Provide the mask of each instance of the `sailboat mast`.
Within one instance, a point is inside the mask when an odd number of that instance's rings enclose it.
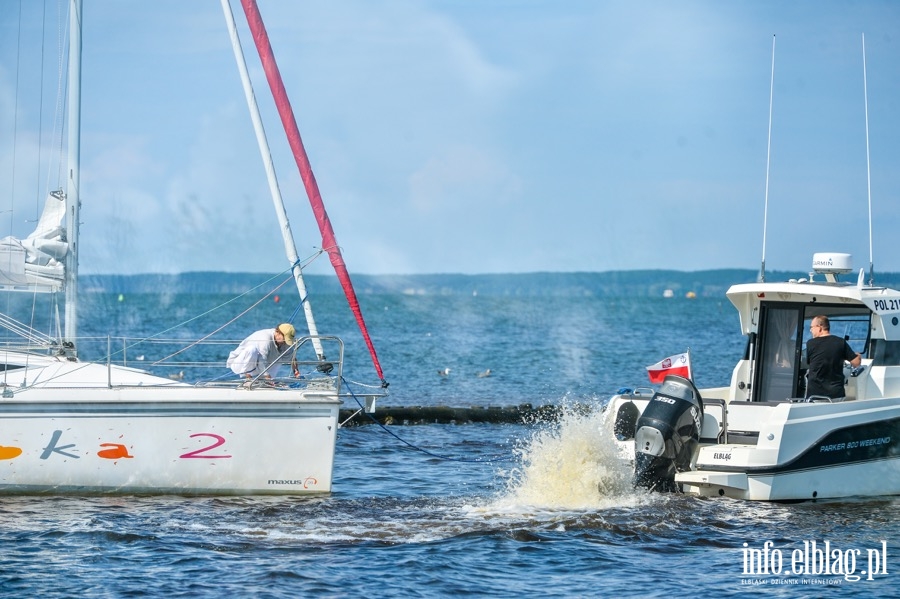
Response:
[[[321,359],[325,358],[311,306],[299,262],[299,258],[275,172],[269,146],[243,53],[229,0],[220,0],[222,5],[250,113],[267,176],[271,195],[282,233],[286,254],[292,266],[293,275],[304,310],[308,328],[316,355]]]
[[[68,94],[68,129],[66,211],[66,231],[68,246],[65,261],[65,319],[64,340],[74,344],[77,333],[77,294],[79,221],[80,216],[80,148],[81,86],[81,64],[82,42],[81,32],[82,16],[82,0],[71,0],[69,20],[70,24]]]

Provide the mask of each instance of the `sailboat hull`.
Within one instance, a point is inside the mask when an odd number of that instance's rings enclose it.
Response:
[[[0,288],[11,292],[52,293],[49,324],[35,326],[36,298],[22,322],[11,313],[0,314],[0,328],[13,334],[0,340],[0,493],[300,494],[330,493],[339,411],[343,379],[343,343],[338,337],[318,335],[296,249],[228,1],[222,3],[264,163],[288,262],[295,281],[310,335],[298,338],[275,323],[282,337],[273,331],[251,342],[247,363],[237,367],[224,357],[239,343],[215,337],[239,316],[196,341],[180,335],[170,341],[153,334],[140,339],[107,338],[105,351],[100,338],[77,339],[81,124],[82,0],[69,0],[69,76],[64,89],[68,113],[65,130],[68,146],[65,174],[66,191],[50,192],[36,229],[22,240],[8,235],[0,244]],[[385,391],[387,387],[317,187],[301,144],[303,159],[301,170],[323,237],[322,247],[330,254]],[[260,14],[245,2],[245,13],[253,9],[251,28],[265,35]],[[299,135],[295,121],[288,135],[296,158]],[[56,293],[65,292],[65,319],[60,321]],[[263,66],[274,65],[274,56],[267,41]],[[280,114],[289,103],[283,88],[277,100]],[[366,396],[367,409],[372,409],[378,394]],[[82,361],[85,356],[105,354],[105,359]],[[282,367],[290,365],[290,376],[279,378]],[[156,356],[142,370],[144,356]]]
[[[339,401],[333,393],[271,389],[186,388],[158,389],[149,388],[69,389],[63,402],[57,389],[31,390],[27,401],[0,400],[0,494],[34,493],[244,495],[248,494],[295,495],[327,493],[331,490]]]

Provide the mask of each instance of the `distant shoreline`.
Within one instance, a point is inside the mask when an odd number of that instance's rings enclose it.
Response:
[[[749,269],[720,269],[703,271],[647,270],[598,272],[492,274],[352,275],[356,292],[361,295],[377,294],[434,295],[537,296],[608,297],[685,297],[690,295],[721,298],[732,284],[756,282],[758,271]],[[267,282],[279,283],[290,275],[278,276],[262,273],[192,272],[179,274],[81,275],[81,290],[90,293],[153,293],[234,294],[248,291]],[[342,293],[336,277],[325,275],[307,275],[305,279],[308,286],[319,294]],[[766,281],[781,281],[808,277],[808,272],[771,271],[766,273]],[[876,273],[875,284],[900,288],[900,273]],[[856,275],[844,276],[845,281],[855,283]]]

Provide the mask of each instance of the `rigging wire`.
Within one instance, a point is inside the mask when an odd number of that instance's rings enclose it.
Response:
[[[282,287],[293,279],[292,275],[283,281],[240,313],[224,323],[218,328],[167,356],[153,362],[155,366],[201,343],[222,330],[242,317],[271,296]],[[148,337],[136,341],[131,345],[136,345],[142,342],[148,341],[201,318],[238,300],[265,285],[274,279],[289,271],[282,272],[261,283],[255,287],[229,300],[191,318]]]
[[[514,456],[500,456],[482,459],[472,459],[453,457],[435,453],[422,447],[416,445],[402,438],[376,419],[370,413],[365,411],[362,403],[350,387],[348,382],[343,376],[341,379],[350,394],[360,407],[360,409],[373,423],[377,425],[384,431],[411,449],[415,450],[435,458],[447,461],[467,463],[486,463],[507,462],[516,460]]]
[[[50,134],[45,135],[45,93],[48,33],[51,29],[46,3],[42,3],[40,21],[42,25],[40,30],[37,73],[38,82],[36,152],[36,172],[34,176],[34,219],[23,222],[40,222],[42,200],[49,192],[51,179],[55,169],[57,181],[61,181],[65,176],[63,166],[64,142],[62,117],[63,111],[62,102],[66,82],[64,66],[67,28],[63,26],[67,21],[66,9],[62,0],[57,3],[57,42],[56,101]],[[23,88],[23,74],[31,71],[23,66],[24,57],[28,54],[25,47],[27,41],[22,34],[24,19],[21,0],[17,12],[15,72],[12,118],[12,143],[9,200],[10,209],[9,236],[15,236],[17,185],[19,143],[19,102]],[[57,295],[53,292],[47,306],[49,329],[46,334],[52,336],[55,313],[57,330],[59,326]],[[33,330],[38,319],[38,290],[33,288],[31,295],[31,308],[27,325]],[[57,157],[53,158],[54,152],[44,153],[45,139],[49,148],[53,148],[59,141],[59,151]],[[7,293],[6,312],[11,313],[12,294]],[[46,179],[43,183],[41,172],[46,161]],[[54,168],[54,160],[58,163]]]
[[[187,320],[147,337],[136,340],[119,350],[108,352],[108,358],[125,354],[127,350],[138,345],[143,342],[149,341],[198,319],[224,307],[259,289],[291,269],[288,269],[269,278],[258,285],[235,297]],[[165,361],[205,340],[229,324],[234,322],[294,278],[290,276],[255,303],[240,314],[215,331],[167,356],[151,363],[154,367],[160,365]],[[83,362],[81,368],[87,368],[93,362]],[[52,376],[42,382],[52,381],[56,377]],[[80,369],[76,368],[71,371]]]
[[[16,31],[16,38],[17,54],[15,64],[15,91],[13,99],[13,112],[12,135],[13,145],[11,159],[10,190],[10,210],[11,214],[9,224],[9,235],[13,236],[13,226],[15,211],[11,208],[14,206],[15,190],[17,134],[18,95],[19,83],[19,61],[21,54],[21,33],[22,23],[21,12],[22,6],[20,1],[18,7],[18,27]],[[12,294],[6,293],[6,312],[10,313],[11,310]],[[4,369],[3,378],[3,385],[6,386],[8,374],[7,369]],[[11,254],[9,259],[11,262]]]
[[[45,194],[38,193],[38,199],[49,192],[51,188],[63,189],[63,183],[66,177],[64,162],[66,138],[63,134],[66,124],[67,107],[62,105],[68,97],[68,80],[66,67],[69,29],[66,25],[69,19],[68,13],[62,15],[61,0],[58,5],[57,26],[57,74],[56,97],[53,125],[50,140],[51,145],[57,139],[59,145],[57,154],[56,179],[56,185],[51,185],[51,180],[53,168],[51,158],[48,162]]]
[[[47,19],[46,3],[43,6],[40,63],[40,77],[38,109],[37,162],[39,171],[43,156],[43,147],[42,140],[43,136],[44,88],[44,74]],[[38,173],[35,189],[34,205],[35,209],[35,221],[40,222],[40,209],[42,192]],[[58,39],[57,52],[58,57],[57,72],[57,97],[59,97],[59,88],[62,82],[63,65],[61,56],[62,52],[62,42]],[[32,312],[29,326],[33,329],[36,321],[37,289],[35,288],[32,295]],[[48,308],[50,312],[47,322],[52,331],[53,321],[53,301]],[[60,8],[57,4],[57,32],[62,28],[62,21],[59,14]],[[52,160],[48,160],[47,178],[49,190],[49,183]],[[61,110],[57,104],[56,113],[54,117],[54,124]],[[51,145],[56,134],[54,127],[50,139]],[[60,151],[62,151],[63,136],[60,134]]]
[[[190,344],[171,354],[154,362],[153,365],[157,365],[179,354],[204,341],[236,321],[245,315],[293,279],[293,270],[299,263],[301,270],[308,265],[324,252],[318,251],[301,263],[299,259],[288,268],[264,281],[243,293],[231,299],[189,319],[143,339],[135,341],[132,346],[153,339],[205,316],[236,301],[268,284],[272,281],[288,272],[292,273],[290,277],[279,284],[239,314],[225,323],[220,327]],[[290,323],[302,307],[308,296],[301,299],[300,307],[293,312]]]

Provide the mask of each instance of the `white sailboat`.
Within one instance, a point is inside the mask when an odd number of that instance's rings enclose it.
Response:
[[[4,290],[65,295],[65,331],[56,335],[37,331],[0,313],[0,325],[16,337],[0,345],[0,390],[0,493],[239,494],[313,494],[331,492],[339,407],[348,395],[343,380],[343,343],[337,338],[317,334],[290,231],[272,171],[270,182],[288,257],[311,330],[281,355],[303,377],[259,377],[248,382],[234,376],[221,379],[230,345],[204,349],[204,342],[193,342],[180,349],[201,356],[216,356],[212,363],[181,359],[181,367],[199,367],[219,375],[209,380],[159,374],[127,366],[124,351],[108,350],[105,361],[81,361],[77,334],[78,276],[81,28],[81,0],[70,0],[70,17],[68,149],[67,190],[51,193],[35,231],[23,239],[9,237],[0,241],[0,285]],[[245,69],[227,0],[222,0],[240,66]],[[256,123],[261,150],[267,151],[261,124]],[[366,395],[369,408],[380,391]],[[374,351],[376,370],[386,389]]]

